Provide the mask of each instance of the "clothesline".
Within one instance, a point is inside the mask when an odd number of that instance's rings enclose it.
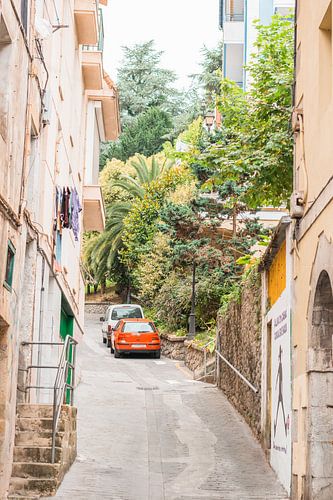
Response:
[[[82,210],[78,193],[75,187],[69,187],[67,186],[63,187],[57,186],[56,189],[55,210],[54,219],[54,229],[57,233],[57,239],[64,229],[70,229],[74,232],[75,241],[79,240],[80,225],[79,214]]]

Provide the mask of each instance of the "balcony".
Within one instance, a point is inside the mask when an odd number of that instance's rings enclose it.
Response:
[[[96,52],[82,51],[82,68],[85,90],[100,90],[102,87],[103,78],[102,75],[102,52]]]
[[[84,204],[83,221],[84,231],[97,231],[102,232],[105,227],[105,211],[101,189],[101,187],[97,185],[85,185],[83,191],[83,206]]]
[[[98,9],[98,36],[96,44],[86,44],[82,46],[82,65],[83,77],[86,90],[98,90],[102,89],[103,79],[103,63],[102,56],[104,44],[104,31],[102,13],[101,9]]]
[[[94,45],[98,43],[98,12],[96,2],[95,0],[75,0],[74,9],[74,14],[76,26],[77,34],[77,39],[79,44]]]
[[[118,93],[110,78],[104,73],[103,88],[97,91],[91,90],[87,92],[88,99],[95,101],[100,101],[102,106],[102,111],[105,139],[107,141],[114,141],[119,137],[120,131],[119,101]]]
[[[243,22],[244,20],[244,0],[225,0],[225,2],[224,21],[229,22]]]

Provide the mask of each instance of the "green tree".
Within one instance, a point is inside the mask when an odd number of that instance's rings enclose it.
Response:
[[[158,107],[168,112],[173,111],[175,106],[175,100],[179,95],[173,84],[176,80],[176,76],[174,72],[160,67],[162,52],[155,49],[153,40],[139,44],[136,44],[132,47],[123,47],[124,56],[118,71],[118,77],[117,84],[120,96],[121,112],[124,123],[128,120],[139,115],[149,108]]]
[[[201,157],[202,163],[215,170],[208,183],[213,188],[230,180],[243,186],[242,199],[251,207],[270,204],[277,206],[288,201],[292,186],[292,173],[293,141],[290,126],[290,117],[292,106],[293,60],[293,25],[283,17],[276,15],[269,26],[263,26],[257,23],[258,38],[256,42],[257,54],[252,60],[248,67],[251,83],[249,90],[246,94],[233,82],[226,80],[222,81],[218,105],[223,117],[221,130],[215,144],[209,147]]]
[[[223,63],[222,59],[223,53],[223,43],[222,41],[214,48],[210,49],[205,46],[201,49],[202,60],[201,64],[201,72],[192,76],[194,82],[203,92],[204,97],[203,106],[207,110],[215,106],[215,101],[216,97],[219,93],[220,85],[222,74],[222,67]]]
[[[173,128],[172,120],[169,114],[158,108],[154,107],[146,110],[136,117],[124,127],[122,134],[117,142],[111,142],[104,146],[101,161],[101,167],[109,159],[115,158],[126,162],[132,156],[138,153],[142,154],[148,157],[155,154],[160,151],[165,138]]]
[[[116,180],[111,178],[112,188],[120,190],[120,196],[118,191],[116,191],[118,197],[114,197],[112,202],[106,207],[106,224],[105,231],[99,235],[93,238],[88,240],[84,248],[83,257],[84,264],[89,271],[95,278],[97,282],[101,282],[107,277],[112,278],[114,273],[126,282],[124,275],[128,276],[128,272],[119,259],[119,252],[123,245],[124,221],[131,211],[136,200],[143,199],[147,191],[152,183],[156,183],[158,179],[164,176],[172,166],[172,162],[168,161],[162,154],[158,157],[146,158],[139,156],[131,160],[130,164],[133,174],[131,175],[119,175]]]

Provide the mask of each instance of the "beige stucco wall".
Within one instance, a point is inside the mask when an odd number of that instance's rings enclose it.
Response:
[[[327,27],[323,21],[328,8],[332,11],[332,5],[329,0],[300,0],[297,21],[296,88],[296,107],[303,113],[304,127],[304,148],[302,137],[302,131],[296,134],[295,145],[295,177],[294,188],[305,192],[305,216],[296,226],[296,238],[293,255],[293,268],[294,304],[292,318],[293,397],[293,479],[292,484],[293,498],[320,499],[332,498],[331,472],[326,468],[327,457],[314,451],[310,460],[310,450],[313,439],[310,418],[310,413],[316,405],[315,396],[308,388],[312,369],[312,354],[309,343],[310,338],[314,296],[320,272],[326,270],[333,284],[332,238],[333,234],[333,191],[329,185],[324,195],[323,190],[332,176],[333,142],[332,132],[333,128],[332,43],[332,31],[320,28]],[[317,435],[313,440],[322,439],[330,418],[323,419],[321,429],[316,429]]]
[[[50,402],[50,394],[33,391],[26,393],[16,390],[30,383],[53,384],[54,371],[45,372],[39,377],[31,371],[28,379],[21,369],[36,361],[56,364],[59,356],[59,347],[44,348],[40,358],[37,348],[22,347],[21,341],[59,341],[61,301],[64,297],[74,317],[74,335],[79,341],[83,333],[84,313],[84,285],[80,262],[83,227],[83,212],[80,216],[80,234],[77,242],[71,229],[63,229],[61,269],[57,271],[54,266],[54,241],[53,224],[56,186],[76,188],[83,208],[83,188],[86,168],[91,173],[96,165],[97,153],[89,160],[86,149],[98,152],[95,119],[92,126],[87,124],[87,97],[82,74],[82,46],[78,46],[73,1],[61,0],[57,2],[59,22],[67,27],[59,29],[40,40],[41,54],[36,50],[35,13],[46,20],[53,10],[52,1],[31,0],[29,4],[29,27],[25,42],[17,19],[20,15],[21,1],[0,1],[0,36],[4,33],[3,27],[8,28],[8,44],[0,47],[0,120],[0,378],[0,498],[6,498],[10,477],[15,431],[16,402]],[[12,291],[3,287],[9,238],[16,249]],[[46,110],[41,114],[43,99]]]

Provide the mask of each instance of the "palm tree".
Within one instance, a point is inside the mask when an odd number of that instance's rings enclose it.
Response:
[[[136,176],[123,176],[113,185],[121,188],[127,193],[131,195],[130,201],[118,201],[108,206],[106,210],[106,224],[105,231],[99,235],[97,239],[89,240],[85,248],[83,255],[84,261],[89,269],[94,269],[94,275],[98,282],[105,280],[106,275],[109,273],[122,246],[122,236],[124,225],[124,220],[131,210],[133,202],[137,199],[142,199],[149,184],[160,177],[172,167],[174,163],[168,160],[160,161],[154,156],[148,159],[141,155],[137,155],[135,159],[130,162],[135,170]]]
[[[158,178],[166,172],[173,166],[174,162],[166,159],[162,162],[157,159],[155,155],[148,159],[141,155],[137,155],[130,163],[137,175],[134,177],[127,175],[121,176],[119,180],[113,185],[119,187],[135,198],[143,198],[146,186]]]

